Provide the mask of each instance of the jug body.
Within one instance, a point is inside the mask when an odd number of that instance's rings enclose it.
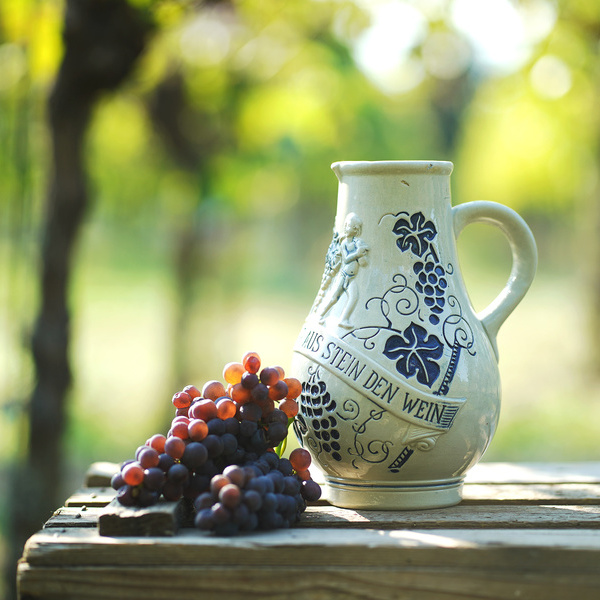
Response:
[[[303,385],[295,427],[296,435],[325,475],[327,499],[335,505],[356,508],[409,509],[449,506],[460,501],[463,480],[467,470],[480,460],[496,429],[500,406],[500,383],[494,336],[507,311],[502,293],[486,318],[474,313],[458,265],[456,234],[473,216],[462,217],[450,203],[451,163],[416,161],[336,163],[332,167],[339,179],[337,214],[319,291],[294,347],[292,370]],[[514,254],[522,251],[525,242],[509,238]],[[521,288],[527,288],[530,282],[521,281]],[[526,278],[534,277],[530,267]]]

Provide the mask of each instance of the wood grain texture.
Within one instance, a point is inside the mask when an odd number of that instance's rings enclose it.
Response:
[[[385,568],[357,566],[350,569],[324,566],[308,568],[298,564],[295,568],[266,566],[237,569],[233,578],[227,569],[216,567],[183,567],[174,571],[160,566],[151,568],[39,569],[34,572],[21,565],[20,576],[28,585],[21,590],[31,598],[50,600],[105,600],[117,598],[131,600],[168,600],[193,597],[224,600],[391,600],[498,599],[521,598],[533,600],[597,600],[600,576],[590,571],[556,571],[550,579],[546,573],[527,569],[505,569],[500,566],[489,569],[468,566],[448,569],[438,565]],[[130,585],[132,581],[144,581],[143,591]]]
[[[221,538],[187,527],[183,503],[165,503],[142,511],[115,506],[111,489],[89,487],[78,490],[38,533],[28,540],[17,576],[21,600],[173,599],[179,596],[200,598],[286,600],[492,599],[522,598],[539,600],[600,598],[600,463],[568,465],[509,465],[493,463],[479,469],[465,486],[465,499],[456,507],[419,511],[371,511],[342,509],[322,503],[308,508],[296,528]],[[102,520],[114,512],[119,513],[114,532],[100,536]]]

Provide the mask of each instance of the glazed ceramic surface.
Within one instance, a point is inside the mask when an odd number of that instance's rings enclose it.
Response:
[[[340,162],[331,166],[339,179],[337,215],[320,288],[294,348],[293,371],[303,384],[295,432],[326,476],[328,500],[339,506],[357,508],[410,509],[449,506],[460,501],[463,478],[470,467],[480,460],[496,429],[500,405],[500,382],[497,364],[496,336],[500,326],[524,296],[536,270],[537,256],[534,238],[524,221],[512,210],[495,202],[473,202],[451,207],[450,176],[453,166],[450,162],[391,161],[387,162]],[[509,240],[514,262],[507,284],[487,310],[476,315],[470,303],[459,268],[455,239],[466,225],[479,220],[499,227]]]

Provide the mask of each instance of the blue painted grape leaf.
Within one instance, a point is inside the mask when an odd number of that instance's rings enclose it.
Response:
[[[413,323],[400,335],[391,335],[386,342],[383,354],[388,358],[396,361],[396,368],[399,373],[407,378],[415,376],[418,382],[431,388],[440,373],[440,367],[437,362],[443,354],[443,345],[435,335],[429,335],[426,329],[419,325]]]
[[[410,216],[402,217],[397,220],[393,228],[393,232],[398,236],[396,243],[401,251],[411,250],[414,254],[421,257],[425,255],[430,246],[430,242],[434,239],[437,234],[436,228],[432,221],[428,221],[420,211]]]

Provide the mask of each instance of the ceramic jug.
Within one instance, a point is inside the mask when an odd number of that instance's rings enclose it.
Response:
[[[334,505],[351,508],[412,509],[450,506],[460,501],[465,473],[480,460],[496,429],[500,406],[500,382],[496,338],[499,328],[527,292],[536,270],[537,252],[532,232],[516,212],[498,203],[478,201],[451,206],[450,177],[453,167],[451,162],[387,161],[383,162],[337,162],[331,166],[339,180],[337,212],[320,288],[293,350],[292,370],[303,386],[294,431],[325,476],[327,499]],[[494,301],[480,314],[471,305],[459,267],[455,240],[466,224],[482,221],[499,227],[510,243],[513,261],[509,280]]]

